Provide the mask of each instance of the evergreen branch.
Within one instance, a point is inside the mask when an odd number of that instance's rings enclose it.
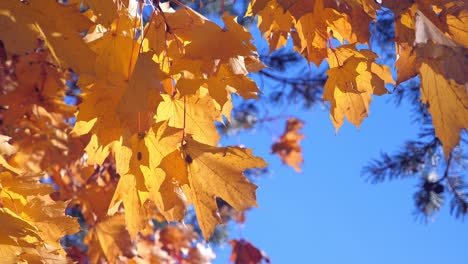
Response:
[[[410,141],[406,143],[403,151],[391,156],[386,153],[382,153],[380,158],[372,160],[371,163],[363,168],[362,174],[368,176],[366,180],[374,184],[383,182],[387,180],[392,180],[400,178],[413,177],[424,168],[426,158],[437,151],[435,150],[440,146],[440,142],[437,138],[433,138],[429,143],[423,143],[419,141]]]

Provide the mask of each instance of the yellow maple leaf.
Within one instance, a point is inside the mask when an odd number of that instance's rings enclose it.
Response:
[[[261,158],[254,157],[251,150],[235,147],[220,148],[207,145],[188,139],[182,150],[186,164],[188,181],[190,188],[190,196],[193,203],[199,224],[205,239],[209,239],[215,227],[220,221],[215,197],[221,198],[237,210],[242,211],[257,205],[255,194],[256,186],[245,178],[242,172],[249,168],[256,168],[263,167],[267,165]]]
[[[200,98],[197,96],[193,96],[181,98],[173,97],[166,95],[162,95],[164,101],[160,103],[157,110],[156,119],[157,122],[168,120],[168,125],[175,128],[185,128],[186,132],[193,135],[194,138],[199,141],[207,144],[214,145],[219,141],[220,137],[214,124],[215,121],[221,121],[221,115],[219,110],[215,106],[212,99],[208,96]]]
[[[75,110],[72,106],[66,105],[63,101],[66,89],[65,79],[63,77],[63,72],[52,65],[49,52],[38,52],[16,57],[12,62],[11,68],[14,73],[11,85],[5,85],[4,89],[4,93],[0,98],[0,105],[8,109],[2,113],[3,125],[14,125],[25,115],[31,115],[34,108],[41,107],[45,108],[49,112],[56,112],[61,113],[66,117],[70,117]]]
[[[467,37],[468,33],[468,30],[466,26],[468,22],[468,11],[465,6],[465,3],[461,2],[454,2],[452,6],[448,6],[451,4],[447,3],[448,8],[441,13],[441,21],[447,23],[447,30],[452,39],[460,44],[466,48],[468,45],[468,41]]]
[[[395,63],[395,66],[397,70],[397,84],[399,84],[407,80],[408,80],[417,75],[417,71],[416,52],[413,46],[405,42],[396,44],[397,52],[397,59]]]
[[[180,172],[185,173],[183,165],[183,161],[179,161],[179,159],[174,159],[172,155],[181,154],[178,152],[173,152],[176,154],[166,156],[162,161],[161,168],[157,168],[151,171],[148,167],[142,167],[141,169],[144,175],[148,175],[145,179],[145,184],[148,191],[149,199],[154,203],[165,220],[169,222],[176,221],[182,221],[185,216],[187,204],[187,199],[184,197],[183,192],[179,183],[174,181],[174,175]],[[170,167],[164,166],[164,163],[169,164]],[[178,165],[182,165],[182,167],[174,168]],[[179,176],[183,177],[184,173]],[[169,162],[164,162],[166,160]]]
[[[115,114],[120,100],[126,88],[126,82],[119,78],[113,80],[103,79],[99,79],[88,85],[83,84],[82,89],[84,90],[83,101],[79,106],[79,111],[76,115],[77,120],[72,132],[75,135],[84,135],[91,132],[92,136],[86,148],[86,152],[88,155],[88,162],[91,164],[101,164],[110,152],[111,146],[115,141],[118,141],[123,133],[122,125],[119,116]],[[79,78],[83,80],[84,76]]]
[[[2,27],[0,34],[0,38],[4,42],[7,49],[10,53],[21,54],[31,51],[38,47],[37,39],[43,39],[57,60],[59,65],[66,67],[71,67],[76,73],[89,73],[93,72],[93,63],[95,58],[95,54],[84,42],[78,33],[89,28],[94,24],[84,16],[77,9],[58,3],[53,0],[45,0],[41,1],[31,0],[26,3],[21,1],[0,1],[0,23]]]
[[[348,15],[341,13],[334,9],[324,7],[322,1],[318,0],[315,4],[313,13],[308,13],[300,18],[297,22],[296,27],[301,44],[301,48],[299,51],[307,56],[308,60],[313,62],[318,66],[327,55],[327,44],[330,36],[335,38],[343,43],[345,38],[349,43],[355,43],[357,39],[356,35],[353,33],[351,24]]]
[[[436,135],[442,143],[445,156],[447,159],[453,148],[459,144],[461,130],[468,128],[468,93],[466,72],[467,70],[466,49],[460,48],[453,48],[441,45],[433,44],[428,44],[418,47],[418,59],[422,61],[419,70],[421,80],[421,101],[426,104],[431,115]]]
[[[78,232],[80,229],[76,218],[65,215],[66,204],[63,202],[53,202],[48,196],[40,197],[37,196],[29,200],[22,212],[22,216],[33,223],[37,227],[39,231],[38,233],[44,241],[48,241],[49,244],[57,248],[62,248],[59,241],[64,235],[71,234]]]
[[[187,38],[191,41],[186,47],[185,53],[184,57],[189,59],[210,60],[221,60],[221,62],[226,62],[230,58],[241,56],[250,56],[256,50],[254,45],[250,42],[253,40],[251,34],[244,28],[235,22],[235,17],[225,14],[223,18],[225,29],[221,28],[211,21],[207,21],[202,25],[194,28],[187,34]]]
[[[125,209],[125,222],[129,233],[132,238],[136,237],[139,231],[143,229],[145,225],[146,217],[144,213],[143,203],[146,201],[140,196],[140,192],[145,192],[146,188],[144,185],[143,178],[140,171],[139,175],[127,174],[123,175],[119,180],[113,199],[112,199],[108,213],[113,216],[122,202]]]
[[[28,221],[23,219],[14,212],[8,208],[0,208],[0,221],[3,227],[0,231],[0,255],[3,261],[10,263],[18,263],[20,260],[20,254],[24,252],[26,248],[35,248],[42,240],[38,234],[38,230],[33,224]]]
[[[123,135],[118,143],[113,146],[113,150],[115,154],[116,163],[116,170],[118,174],[123,175],[129,172],[134,172],[139,171],[141,166],[145,166],[151,168],[156,168],[164,157],[176,149],[181,140],[182,136],[181,131],[168,126],[167,122],[159,122],[145,133],[136,133],[131,136]]]
[[[159,65],[152,60],[153,53],[148,52],[146,53],[139,54],[136,64],[127,86],[121,98],[116,110],[120,118],[122,123],[125,123],[132,133],[137,133],[146,130],[147,125],[152,125],[152,122],[147,119],[152,120],[152,116],[159,103],[161,100],[160,94],[163,90],[161,82],[165,77],[165,74],[160,70]]]
[[[367,0],[363,1],[358,0],[354,1],[339,2],[324,0],[309,1],[303,0],[282,0],[258,1],[251,1],[246,16],[259,15],[258,24],[261,31],[269,42],[270,52],[285,44],[287,39],[291,34],[294,44],[295,50],[301,53],[310,61],[318,66],[327,55],[326,47],[329,37],[337,38],[343,44],[345,40],[349,43],[367,43],[369,39],[370,35],[368,28],[369,23],[376,17],[376,10],[380,7],[372,1]]]
[[[93,41],[88,44],[90,48],[98,54],[98,55],[95,61],[95,72],[96,76],[106,77],[110,79],[117,75],[121,76],[124,80],[129,80],[129,79],[138,56],[139,48],[138,50],[139,44],[130,37],[117,34],[113,32],[108,32],[103,37]]]
[[[101,70],[110,74],[98,79],[92,76],[81,76],[79,82],[84,92],[83,96],[84,100],[79,106],[80,110],[77,114],[77,120],[72,132],[76,135],[83,135],[91,132],[93,134],[86,150],[89,156],[87,160],[91,163],[101,164],[110,152],[114,143],[120,139],[122,134],[134,135],[145,131],[154,124],[153,115],[161,99],[159,94],[162,90],[161,80],[165,77],[156,63],[152,59],[152,53],[134,53],[136,64],[129,76],[127,71],[131,65],[128,60],[133,60],[133,55],[124,56],[119,59],[112,59],[106,62],[113,55],[106,52],[110,57],[102,58],[104,63]],[[125,76],[131,77],[127,82],[123,77]],[[112,63],[117,64],[111,67],[107,66]]]
[[[439,65],[429,62],[422,64],[419,70],[421,77],[421,101],[427,104],[432,117],[435,130],[437,137],[442,141],[445,156],[447,159],[454,147],[458,145],[460,138],[460,134],[463,129],[468,129],[468,95],[467,84],[460,84],[453,80],[447,79],[434,68],[440,67]]]
[[[167,22],[162,15],[154,15],[145,27],[145,39],[147,42],[147,48],[150,49],[158,55],[164,52],[166,52],[166,56],[170,56],[177,55],[171,53],[167,54],[170,51],[178,51],[173,49],[167,48],[173,40],[177,41],[176,37],[172,34],[168,30],[166,22]]]
[[[254,99],[258,98],[258,94],[260,91],[254,81],[247,77],[243,74],[233,74],[232,70],[229,69],[227,65],[221,65],[217,73],[209,78],[206,82],[207,87],[210,95],[221,107],[228,101],[228,97],[231,92],[234,92],[240,95],[246,99]]]
[[[37,234],[39,230],[33,224],[22,218],[8,208],[2,207],[0,210],[0,221],[3,227],[0,231],[1,244],[10,244],[14,245],[21,238],[26,239],[26,235],[37,239],[38,242],[42,240],[38,234]]]
[[[331,103],[331,118],[337,132],[343,123],[345,115],[350,122],[359,127],[363,119],[368,115],[370,103],[372,99],[371,95],[380,95],[388,93],[384,86],[387,83],[394,83],[389,68],[375,63],[376,54],[368,50],[357,51],[355,47],[351,45],[344,45],[333,51],[330,50],[328,59],[330,68],[327,72],[329,77],[325,85],[323,98]]]
[[[66,261],[64,257],[65,253],[60,247],[59,239],[65,235],[74,233],[80,230],[76,219],[64,214],[66,205],[62,202],[56,202],[52,200],[48,194],[54,191],[52,186],[40,183],[38,177],[14,175],[8,172],[0,172],[0,199],[2,202],[2,208],[0,208],[0,222],[8,226],[0,231],[0,256],[7,258],[11,258],[18,262],[22,260],[32,260],[36,259],[36,263],[44,263],[43,260],[48,258],[62,262]]]
[[[275,50],[285,45],[289,37],[289,33],[293,24],[293,19],[291,15],[288,11],[284,11],[283,9],[273,2],[270,2],[267,6],[260,11],[254,13],[258,13],[259,18],[258,23],[259,28],[265,37],[269,42],[270,49],[270,53]]]
[[[434,14],[417,10],[415,21],[415,48],[417,55],[417,59],[421,81],[421,101],[426,104],[431,115],[436,135],[442,143],[445,156],[447,160],[452,149],[459,143],[461,130],[468,128],[468,79],[465,73],[468,71],[467,52],[466,47],[459,44],[455,41],[460,41],[461,36],[467,37],[466,30],[456,28],[459,23],[451,22],[453,26],[444,26],[440,21],[433,17]],[[461,11],[457,6],[452,6],[449,12],[455,14]],[[447,27],[450,29],[449,34],[441,30]]]
[[[105,218],[107,214],[109,206],[114,194],[116,188],[117,182],[113,181],[105,182],[100,185],[97,180],[88,183],[75,194],[75,197],[70,204],[70,207],[75,204],[80,206],[81,212],[86,221],[87,224],[91,226],[97,221]],[[102,174],[108,177],[111,177],[108,170],[104,170]],[[95,171],[94,166],[89,166],[87,168],[93,169],[92,178]],[[97,174],[98,180],[103,180]],[[100,199],[96,199],[97,196]]]
[[[124,216],[123,214],[115,214],[115,215],[106,217],[94,225],[88,232],[85,238],[84,243],[88,245],[89,249],[87,254],[92,263],[99,263],[104,258],[110,263],[115,263],[118,256],[124,256],[129,257],[133,256],[132,251],[132,242],[129,234],[126,228]]]
[[[145,134],[135,134],[131,136],[122,137],[119,143],[112,146],[115,153],[116,165],[117,171],[121,176],[112,200],[110,204],[109,213],[115,212],[119,205],[123,202],[125,209],[125,217],[131,237],[135,237],[140,230],[144,227],[146,218],[144,211],[144,203],[149,199],[153,201],[164,216],[169,217],[170,214],[165,214],[165,209],[162,205],[161,199],[154,192],[154,188],[158,189],[157,184],[161,184],[165,175],[157,174],[156,168],[161,162],[163,158],[175,150],[180,143],[182,136],[181,131],[167,126],[167,122],[160,122],[153,127]],[[161,180],[154,181],[153,177],[161,177]],[[180,220],[180,218],[174,219],[170,218],[170,220]]]

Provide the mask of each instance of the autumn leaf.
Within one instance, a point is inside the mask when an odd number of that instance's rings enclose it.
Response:
[[[216,145],[220,138],[214,124],[215,121],[221,121],[221,114],[214,104],[212,99],[208,96],[201,97],[193,96],[180,98],[167,95],[161,95],[164,101],[160,103],[157,110],[156,119],[157,122],[168,120],[168,125],[175,128],[185,128],[186,132],[193,135],[194,138],[200,142],[212,145]]]
[[[66,205],[62,202],[55,202],[47,195],[54,191],[50,185],[40,184],[38,178],[33,176],[17,176],[7,172],[0,172],[0,201],[2,201],[2,205],[0,209],[0,222],[9,225],[0,232],[0,255],[7,258],[11,258],[13,262],[18,262],[22,260],[41,259],[56,259],[65,262],[64,251],[60,248],[59,239],[65,235],[75,233],[80,230],[77,221],[71,217],[64,215]],[[37,263],[45,263],[43,260]]]
[[[300,19],[301,17],[307,13],[312,13],[314,10],[314,2],[318,2],[316,1],[302,0],[277,0],[278,4],[285,10],[289,11],[296,20]]]
[[[126,227],[125,220],[123,214],[117,214],[115,215],[106,217],[94,225],[88,233],[85,239],[85,244],[87,244],[89,248],[88,255],[90,260],[94,263],[99,263],[103,257],[110,263],[114,263],[118,256],[132,257],[133,255],[132,251],[133,245],[132,241]]]
[[[162,243],[158,239],[159,232],[157,232],[154,239],[150,239],[148,238],[144,239],[140,238],[136,246],[138,254],[134,257],[127,262],[133,264],[148,263],[175,263],[176,260],[172,257],[167,252],[162,249]]]
[[[396,84],[399,84],[416,76],[417,75],[417,71],[416,52],[413,46],[406,43],[400,43],[397,47],[397,51],[398,57],[396,63],[395,61],[395,66],[397,70],[397,80]]]
[[[283,9],[277,4],[273,1],[269,2],[267,6],[260,11],[255,11],[254,5],[260,1],[252,1],[249,8],[253,8],[252,13],[258,14],[259,18],[258,25],[265,38],[269,41],[270,51],[271,52],[285,45],[289,37],[289,33],[293,24],[293,19],[291,15],[288,11]],[[249,11],[248,11],[246,15],[249,15]]]
[[[55,112],[60,113],[67,117],[71,117],[76,108],[66,105],[63,101],[66,90],[65,79],[61,70],[51,65],[50,53],[46,52],[39,52],[17,57],[15,60],[7,61],[5,68],[12,73],[6,84],[1,89],[3,93],[0,99],[0,104],[8,111],[3,111],[2,118],[4,125],[12,125],[25,115],[32,115],[34,107],[41,107],[45,109],[49,112]]]
[[[467,52],[466,47],[461,46],[448,36],[434,23],[423,13],[416,10],[415,35],[415,42],[421,82],[421,101],[426,104],[431,115],[436,135],[442,143],[445,156],[448,159],[450,152],[459,144],[461,131],[468,128],[468,99],[467,80],[466,73],[468,69]]]
[[[122,203],[125,209],[125,220],[126,226],[131,237],[135,238],[140,230],[142,230],[145,226],[146,217],[144,211],[144,207],[143,205],[145,201],[144,197],[140,196],[139,191],[145,191],[144,183],[140,172],[140,175],[127,174],[123,175],[120,179],[109,209],[108,214],[112,215],[117,211],[120,204]]]
[[[329,37],[329,32],[333,32],[333,36],[343,43],[345,39],[352,43],[357,41],[356,37],[352,32],[348,16],[330,8],[325,8],[321,5],[321,1],[316,1],[315,12],[302,16],[298,21],[296,26],[301,45],[299,52],[305,55],[309,59],[307,60],[314,62],[318,67],[327,55],[327,45]]]
[[[330,68],[327,72],[329,77],[325,85],[323,98],[331,103],[331,118],[337,132],[343,123],[345,117],[356,126],[359,127],[364,118],[368,116],[370,103],[372,99],[371,95],[380,95],[388,93],[384,86],[387,83],[394,83],[389,68],[375,63],[376,54],[368,50],[363,50],[359,51],[354,47],[350,45],[344,45],[334,50],[330,50],[328,60]]]
[[[448,158],[451,151],[459,144],[460,138],[460,134],[463,129],[468,129],[468,92],[466,86],[458,83],[453,80],[447,80],[437,70],[438,65],[429,64],[423,63],[420,68],[421,80],[421,102],[428,104],[428,109],[432,116],[436,134],[443,144],[444,154]]]
[[[134,134],[128,141],[124,140],[113,146],[115,154],[117,172],[121,175],[116,191],[109,207],[109,212],[114,212],[122,202],[126,210],[125,211],[125,216],[129,231],[132,237],[135,237],[139,230],[144,227],[145,216],[143,212],[145,203],[147,199],[152,199],[160,208],[164,214],[161,198],[154,193],[154,189],[158,190],[163,181],[165,175],[156,173],[156,167],[159,166],[164,157],[176,150],[182,136],[179,130],[168,127],[166,122],[161,122],[154,126],[145,134]],[[166,220],[180,220],[180,213],[177,213],[177,219],[171,218]],[[163,177],[161,180],[154,179],[154,177]]]
[[[122,123],[126,123],[132,133],[137,133],[146,130],[147,126],[152,124],[152,115],[161,100],[160,93],[163,91],[162,80],[166,78],[165,74],[160,69],[159,65],[152,60],[153,54],[154,53],[148,52],[139,55],[134,69],[124,93],[121,98],[116,110]]]
[[[303,122],[300,120],[295,118],[291,118],[287,120],[286,127],[284,132],[278,141],[273,144],[271,148],[272,153],[279,155],[283,162],[289,165],[294,168],[297,172],[301,171],[300,165],[303,163],[302,150],[301,146],[299,145],[300,141],[304,138],[304,135],[298,131],[303,127]]]
[[[91,164],[102,164],[109,154],[112,144],[120,138],[121,134],[123,134],[123,130],[119,116],[114,114],[108,114],[117,112],[119,102],[126,88],[126,84],[122,79],[118,79],[111,81],[104,79],[100,79],[90,83],[83,83],[83,103],[78,106],[80,110],[76,116],[77,120],[72,132],[73,134],[78,136],[87,134],[91,132],[92,136],[85,150],[89,154],[88,161]]]
[[[190,248],[192,243],[197,240],[197,233],[195,233],[192,226],[168,226],[159,232],[159,241],[163,244],[162,249],[169,253],[169,255],[173,256],[177,258],[181,258],[185,250]]]
[[[183,219],[185,212],[185,208],[188,206],[189,202],[183,191],[182,186],[186,185],[189,183],[184,161],[181,157],[181,153],[177,150],[165,156],[156,172],[162,177],[151,177],[152,180],[148,182],[147,186],[150,192],[150,196],[158,196],[158,198],[161,202],[161,209],[165,212],[172,212],[172,219]],[[156,183],[150,184],[152,181]]]
[[[246,16],[258,15],[258,25],[261,31],[269,42],[270,52],[284,45],[289,37],[292,37],[294,44],[294,49],[306,57],[309,61],[313,62],[318,66],[327,56],[327,43],[330,37],[336,38],[344,44],[345,40],[349,43],[368,43],[370,35],[368,28],[369,23],[376,17],[376,11],[379,7],[372,1],[349,1],[341,3],[320,0],[314,1],[292,0],[283,0],[257,1],[250,2]]]
[[[267,166],[265,162],[242,147],[218,147],[220,136],[214,124],[230,122],[234,93],[245,99],[257,99],[261,93],[256,84],[248,75],[267,67],[260,61],[251,33],[225,12],[222,27],[183,4],[175,11],[168,2],[115,0],[25,1],[0,1],[0,170],[0,221],[6,225],[0,232],[0,257],[7,263],[66,263],[65,253],[59,242],[60,237],[79,231],[77,220],[65,215],[66,205],[81,213],[89,231],[86,237],[90,262],[167,263],[210,263],[213,257],[192,229],[180,226],[155,227],[150,219],[164,222],[181,221],[192,204],[204,238],[208,240],[221,216],[232,215],[235,210],[241,216],[246,209],[256,205],[256,186],[242,174],[245,169]],[[398,84],[419,75],[421,82],[421,99],[431,114],[436,135],[442,143],[446,159],[459,142],[462,131],[467,129],[467,39],[466,32],[467,12],[462,1],[383,1],[382,5],[370,0],[330,1],[326,0],[251,0],[246,16],[258,16],[258,25],[272,52],[292,41],[294,49],[315,65],[321,65],[326,58],[329,66],[323,97],[329,103],[332,121],[337,131],[346,118],[358,128],[369,112],[372,96],[388,93],[384,85],[394,83],[389,68],[376,63],[378,56],[369,50],[356,48],[360,43],[369,44],[370,24],[375,21],[381,5],[389,8],[395,16],[396,67]],[[300,143],[304,136],[299,132],[303,121],[290,119],[282,136],[271,148],[284,162],[299,172],[302,159]],[[233,248],[231,260],[237,263],[258,263],[268,259],[248,241],[231,241]],[[75,247],[70,254],[82,261],[85,255]],[[54,182],[55,186],[40,183],[39,176]]]
[[[56,248],[61,248],[59,240],[66,235],[75,233],[79,231],[79,227],[76,219],[63,214],[67,205],[63,202],[54,202],[47,196],[45,197],[36,197],[32,199],[28,199],[28,204],[23,209],[22,216],[32,222],[39,229],[39,234],[45,241],[49,241],[48,243]]]
[[[204,60],[221,60],[221,62],[226,62],[230,58],[234,58],[238,56],[250,56],[255,49],[255,46],[250,42],[253,40],[251,34],[247,31],[235,21],[235,17],[225,14],[223,18],[225,29],[221,28],[212,22],[207,21],[202,25],[194,28],[189,32],[187,32],[187,38],[191,40],[191,43],[186,46],[185,57],[193,60],[197,59]]]
[[[196,243],[198,234],[196,233],[191,225],[170,225],[157,229],[153,236],[140,236],[136,244],[137,250],[137,254],[133,258],[129,259],[128,263],[180,263],[203,264],[207,264],[211,263],[215,256],[209,247],[203,243],[197,242]]]
[[[111,32],[107,32],[103,37],[89,43],[90,48],[98,54],[95,61],[95,70],[97,76],[105,77],[112,79],[116,75],[125,80],[129,79],[138,56],[138,44],[131,37]]]
[[[219,68],[217,73],[209,78],[206,83],[209,91],[210,96],[221,106],[224,106],[229,99],[230,93],[234,92],[240,95],[245,99],[254,99],[258,98],[260,91],[254,81],[249,78],[245,76],[245,73],[239,74],[233,74],[233,69],[226,65],[221,65]]]
[[[466,74],[467,66],[466,56],[462,56],[459,54],[466,54],[466,50],[460,48],[456,49],[439,45],[426,45],[426,47],[420,47],[418,50],[421,61],[419,72],[421,79],[421,101],[426,104],[431,115],[436,135],[441,141],[443,146],[445,157],[448,158],[450,153],[459,143],[461,130],[468,128],[468,95]]]
[[[261,251],[249,242],[249,241],[242,239],[238,240],[233,240],[229,241],[232,247],[232,252],[229,260],[236,264],[260,264],[264,259],[266,263],[270,263],[270,260],[263,251]]]
[[[448,3],[446,4],[447,8],[441,12],[441,22],[447,24],[447,29],[448,33],[453,40],[466,48],[468,45],[468,41],[466,37],[468,33],[468,31],[465,25],[468,23],[468,11],[465,7],[464,2],[456,2],[451,5]]]
[[[245,169],[263,167],[267,165],[261,158],[254,157],[250,150],[237,147],[230,147],[224,148],[214,147],[189,139],[182,149],[188,173],[188,180],[191,192],[190,196],[193,202],[195,210],[204,238],[208,239],[211,235],[215,227],[220,221],[217,211],[215,196],[223,199],[238,211],[242,211],[257,205],[255,194],[256,186],[246,179],[242,173]]]
[[[37,239],[39,241],[41,241],[41,237],[37,234],[38,230],[33,224],[23,219],[14,213],[14,212],[7,208],[0,208],[0,216],[1,222],[5,224],[1,232],[0,230],[0,235],[2,239],[2,244],[12,243],[12,245],[20,238],[26,239],[26,236],[30,236]]]
[[[84,42],[78,33],[89,28],[94,24],[80,13],[77,9],[60,4],[53,0],[47,0],[43,1],[31,0],[26,3],[19,1],[2,1],[0,4],[0,23],[2,27],[0,38],[4,42],[7,49],[10,53],[21,54],[33,50],[37,47],[37,39],[43,39],[60,66],[73,68],[77,73],[89,73],[93,72],[93,62],[95,58],[95,54]],[[61,24],[56,22],[61,20]],[[73,49],[69,48],[73,45]]]

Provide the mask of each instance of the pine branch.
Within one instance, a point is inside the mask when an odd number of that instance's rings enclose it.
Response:
[[[364,167],[362,171],[362,175],[367,175],[367,180],[374,184],[383,182],[387,180],[392,180],[402,178],[413,177],[415,176],[424,169],[426,161],[437,149],[440,145],[440,141],[436,137],[427,143],[418,141],[410,141],[406,143],[402,151],[394,155],[390,155],[386,153],[382,153],[380,158],[372,160],[371,163]]]

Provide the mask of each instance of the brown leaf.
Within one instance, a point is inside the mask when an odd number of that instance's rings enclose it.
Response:
[[[237,264],[260,264],[264,259],[266,263],[270,263],[270,260],[263,251],[261,251],[250,243],[250,242],[243,239],[239,240],[232,240],[229,242],[232,247],[232,252],[229,260]]]
[[[172,256],[182,256],[184,250],[191,248],[191,243],[197,239],[198,237],[197,233],[195,233],[192,226],[187,226],[178,225],[174,226],[168,226],[159,232],[159,241],[163,244],[162,249],[168,252]]]
[[[304,123],[300,120],[295,118],[291,118],[287,120],[285,131],[277,142],[272,145],[271,149],[272,153],[275,153],[280,156],[281,160],[292,167],[298,172],[302,171],[301,170],[300,166],[303,162],[302,149],[299,143],[304,138],[303,134],[298,131],[302,128]]]

